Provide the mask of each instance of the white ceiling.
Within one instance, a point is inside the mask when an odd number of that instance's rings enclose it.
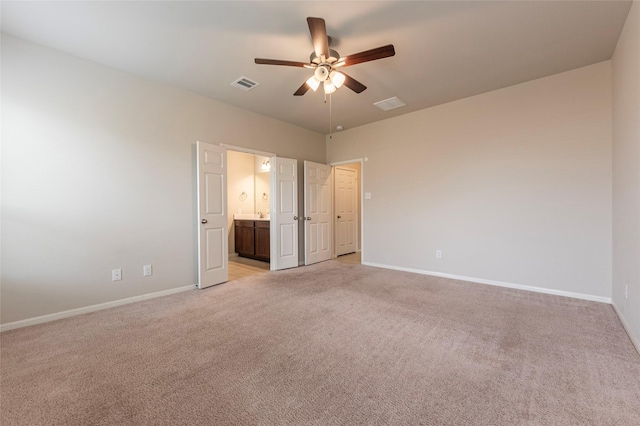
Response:
[[[309,92],[300,98],[291,95],[312,73],[307,68],[255,65],[254,57],[307,62],[312,49],[306,16],[324,17],[335,50],[344,56],[391,43],[395,46],[396,56],[345,68],[346,72],[369,88],[359,95],[343,87],[332,96],[333,124],[349,128],[610,59],[631,5],[630,1],[509,1],[505,2],[459,1],[276,2],[272,1],[243,2],[132,1],[128,2],[1,2],[2,32],[137,75],[175,86],[325,134],[329,132],[329,108],[320,92]],[[409,106],[390,112],[380,111],[372,103],[394,96],[401,97]],[[229,84],[242,75],[261,83],[248,93]]]

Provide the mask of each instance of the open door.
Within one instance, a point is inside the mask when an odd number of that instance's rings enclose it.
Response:
[[[278,157],[272,157],[270,161],[271,167],[271,195],[270,215],[272,229],[271,234],[271,270],[277,270],[298,267],[298,218],[297,180],[298,182],[297,160]]]
[[[331,166],[305,161],[304,168],[305,229],[305,265],[311,264],[331,259],[332,235],[332,203]]]
[[[198,256],[198,285],[200,289],[228,281],[227,205],[226,192],[227,181],[226,162],[226,149],[210,144],[197,141],[197,150],[198,221],[199,231]]]

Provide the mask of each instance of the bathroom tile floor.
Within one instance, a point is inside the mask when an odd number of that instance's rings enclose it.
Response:
[[[258,274],[269,272],[270,266],[268,262],[259,261],[251,259],[236,256],[229,258],[229,281],[235,280]],[[353,264],[361,264],[361,252],[340,256],[332,260],[334,260],[342,263]]]

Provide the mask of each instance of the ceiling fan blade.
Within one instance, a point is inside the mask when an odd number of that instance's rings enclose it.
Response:
[[[307,85],[306,80],[294,94],[294,96],[301,96],[305,94],[310,88],[308,84]]]
[[[345,77],[345,80],[343,84],[352,90],[357,93],[361,93],[368,88],[358,81],[347,75],[344,72],[340,71]]]
[[[320,18],[308,17],[307,20],[310,32],[315,53],[319,59],[322,54],[325,58],[329,58],[329,48],[326,27],[324,19]]]
[[[384,58],[394,56],[395,52],[394,46],[392,44],[376,48],[358,53],[341,58],[338,61],[334,66],[348,66]]]
[[[255,64],[276,65],[288,66],[301,67],[309,67],[309,64],[301,62],[281,60],[266,59],[260,58],[255,58]]]

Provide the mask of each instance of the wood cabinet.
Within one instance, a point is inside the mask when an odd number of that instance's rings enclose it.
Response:
[[[235,250],[240,256],[265,261],[270,261],[270,221],[239,220],[234,220],[235,235]]]
[[[239,253],[240,256],[252,257],[255,253],[254,244],[254,221],[246,220],[235,220],[235,251]]]
[[[270,221],[255,221],[255,231],[254,235],[255,243],[255,254],[256,258],[263,260],[270,261]]]

